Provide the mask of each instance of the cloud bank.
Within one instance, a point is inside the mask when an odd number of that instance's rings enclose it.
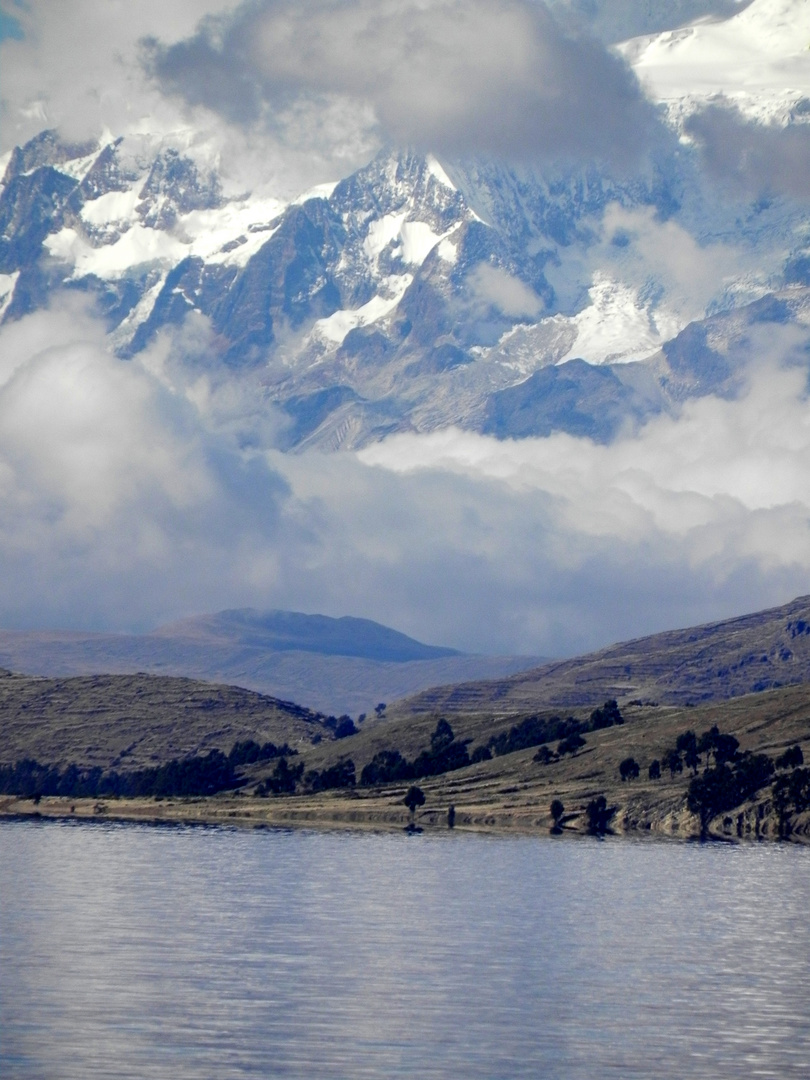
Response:
[[[694,139],[700,149],[703,161],[710,174],[727,185],[738,195],[784,196],[805,199],[810,195],[810,125],[802,123],[783,126],[776,124],[763,124],[746,118],[733,106],[711,105],[687,119],[684,126],[687,134]]]
[[[126,365],[110,356],[95,320],[71,307],[28,317],[0,331],[0,625],[144,629],[185,614],[234,606],[280,607],[370,617],[430,640],[479,651],[566,654],[644,632],[755,609],[806,591],[810,573],[810,418],[805,338],[771,328],[752,351],[756,357],[745,394],[736,402],[709,398],[688,402],[680,417],[660,417],[609,447],[564,435],[506,443],[464,431],[398,435],[358,453],[285,455],[273,448],[279,428],[257,385],[220,381],[207,357],[206,328],[202,320]]]
[[[174,0],[169,4],[148,0],[126,5],[108,0],[39,0],[35,3],[8,7],[19,30],[0,40],[2,79],[0,83],[0,155],[48,127],[58,128],[64,139],[78,141],[95,138],[108,131],[116,135],[133,133],[172,139],[184,152],[218,163],[227,195],[269,187],[276,196],[293,197],[314,184],[336,179],[365,163],[379,146],[372,134],[373,117],[338,100],[320,101],[317,109],[302,99],[275,109],[272,126],[260,123],[237,126],[216,112],[165,93],[143,67],[144,41],[158,29],[165,49],[194,37],[201,20],[233,18],[238,0]]]
[[[515,159],[596,157],[624,166],[637,159],[646,147],[654,124],[653,113],[628,66],[593,37],[560,24],[544,4],[527,0],[350,0],[265,0],[245,4],[230,18],[207,19],[192,37],[169,45],[153,40],[149,43],[151,69],[164,90],[218,112],[237,123],[249,123],[303,95],[328,99],[334,95],[370,106],[386,139],[450,155],[486,154]]]

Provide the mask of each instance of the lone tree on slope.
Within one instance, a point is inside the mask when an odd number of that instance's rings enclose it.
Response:
[[[424,805],[426,798],[422,789],[416,786],[411,786],[408,790],[403,801],[408,808],[410,813],[411,819],[413,819],[417,807]]]

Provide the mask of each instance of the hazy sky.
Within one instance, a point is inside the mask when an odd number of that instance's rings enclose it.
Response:
[[[488,651],[563,654],[645,632],[754,609],[810,590],[810,416],[805,399],[807,334],[769,328],[739,356],[747,387],[737,401],[703,398],[604,447],[563,435],[506,443],[455,430],[425,436],[401,435],[357,454],[285,456],[273,449],[280,418],[257,402],[255,385],[217,370],[203,320],[191,321],[126,365],[111,356],[102,328],[74,299],[61,298],[52,308],[0,329],[0,625],[144,628],[185,614],[247,604],[371,617],[438,644]],[[231,189],[262,185],[283,196],[351,172],[386,142],[407,142],[446,155],[485,154],[525,163],[598,157],[622,173],[671,136],[626,64],[603,44],[621,29],[658,30],[684,14],[727,14],[734,4],[560,2],[550,9],[527,0],[327,0],[224,3],[219,0],[27,0],[3,0],[1,152],[49,125],[74,138],[127,129],[192,130],[195,147],[219,155]],[[810,158],[805,134],[764,129],[728,108],[713,107],[692,122],[708,172],[739,190],[806,197]],[[636,220],[679,288],[702,293],[736,254],[721,245],[707,250],[674,226]],[[583,18],[602,36],[583,32]]]

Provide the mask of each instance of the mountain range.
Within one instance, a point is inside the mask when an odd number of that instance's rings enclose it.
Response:
[[[728,4],[715,20],[693,19],[697,5],[677,6],[687,25],[663,30],[625,5],[592,4],[592,25],[626,57],[667,120],[668,133],[642,170],[624,176],[600,166],[529,166],[482,160],[441,160],[430,154],[389,148],[351,175],[287,201],[261,196],[225,197],[215,164],[196,151],[185,136],[110,135],[99,142],[69,145],[50,129],[13,151],[6,162],[0,195],[0,318],[7,323],[46,306],[66,290],[88,295],[105,321],[111,345],[123,360],[142,355],[187,320],[205,320],[205,358],[190,350],[185,365],[213,364],[223,377],[251,380],[261,403],[279,417],[274,443],[282,450],[359,448],[397,431],[430,431],[454,425],[505,439],[562,431],[606,442],[660,412],[674,412],[687,398],[708,394],[733,396],[740,390],[752,338],[764,328],[806,325],[810,311],[810,255],[805,208],[788,193],[763,194],[712,186],[699,169],[693,118],[725,96],[745,117],[802,132],[810,116],[810,78],[799,45],[810,32],[806,5],[786,0],[754,0],[749,4]],[[752,38],[762,53],[755,64],[747,58]]]

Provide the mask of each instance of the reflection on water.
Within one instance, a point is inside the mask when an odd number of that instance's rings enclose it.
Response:
[[[599,1080],[603,1078],[810,1077],[810,851],[794,847],[697,845],[483,837],[152,828],[145,826],[7,822],[0,825],[0,1072],[4,1080],[286,1077],[338,1080],[373,1077]]]

